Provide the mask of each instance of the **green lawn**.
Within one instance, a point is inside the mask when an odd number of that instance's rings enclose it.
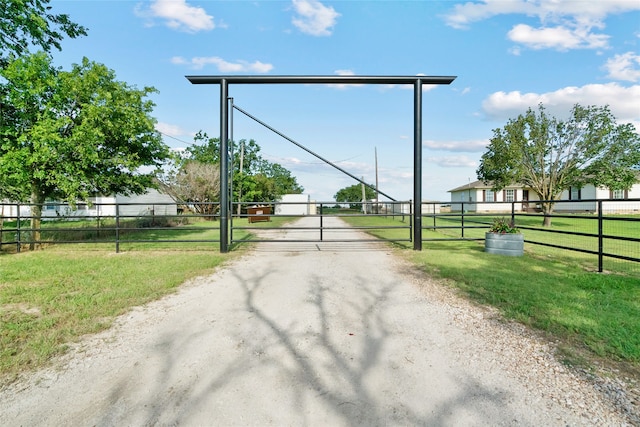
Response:
[[[542,220],[541,216],[525,215],[517,215],[515,219],[516,224],[521,230],[528,241],[559,245],[571,248],[597,252],[599,243],[598,237],[588,236],[570,235],[559,233],[551,233],[542,226]],[[531,244],[527,244],[527,249],[530,254],[561,260],[569,264],[573,264],[589,270],[598,270],[598,259],[596,255]],[[550,230],[555,231],[565,231],[598,235],[598,222],[596,216],[583,215],[558,218],[553,218]],[[640,216],[606,216],[603,222],[603,234],[608,236],[627,237],[640,237],[640,221],[625,221],[626,218],[640,219]],[[437,216],[435,220],[437,227],[448,226],[455,227],[450,229],[438,229],[436,234],[425,229],[422,236],[426,239],[447,236],[461,238],[460,224],[461,220],[459,215]],[[640,258],[640,243],[606,238],[603,242],[603,249],[605,253]],[[483,239],[486,228],[491,222],[494,217],[485,215],[465,215],[464,226],[481,227],[465,229],[463,237],[468,238]],[[609,272],[640,273],[640,263],[622,261],[609,257],[604,257],[604,270]],[[433,225],[434,218],[423,218],[423,227],[429,227]]]

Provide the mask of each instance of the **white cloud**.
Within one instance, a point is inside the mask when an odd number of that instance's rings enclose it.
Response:
[[[316,0],[292,0],[292,4],[296,15],[291,19],[294,26],[304,33],[316,36],[326,36],[331,35],[333,27],[335,26],[337,18],[341,15],[332,7],[328,7]]]
[[[461,29],[468,28],[471,23],[487,19],[499,15],[518,14],[537,17],[543,22],[557,22],[567,17],[582,24],[601,28],[603,19],[610,14],[622,13],[636,10],[640,10],[640,4],[635,0],[614,0],[582,2],[578,1],[536,0],[483,0],[478,2],[470,2],[455,5],[452,12],[444,16],[445,21],[449,26]]]
[[[180,65],[184,65],[188,64],[188,61],[184,58],[179,56],[175,56],[170,59],[172,64]]]
[[[592,34],[584,28],[571,28],[563,26],[535,28],[524,24],[520,24],[513,27],[507,34],[508,38],[514,42],[526,45],[533,49],[556,49],[561,51],[565,51],[571,49],[598,49],[607,47],[609,36],[601,34]],[[517,56],[520,51],[513,51]]]
[[[155,126],[156,130],[162,133],[171,137],[176,137],[186,135],[189,133],[184,131],[180,126],[162,122],[158,122]]]
[[[542,0],[516,0],[510,1],[485,0],[478,2],[470,2],[455,5],[451,13],[443,16],[447,25],[459,29],[466,29],[472,23],[500,15],[521,15],[538,18],[541,27],[537,28],[523,24],[516,25],[509,31],[508,36],[512,41],[536,49],[550,48],[559,50],[576,49],[601,49],[607,47],[609,36],[593,31],[605,29],[604,20],[608,15],[636,10],[640,10],[640,3],[634,0],[615,0],[582,2],[574,1]],[[521,50],[515,49],[511,52],[518,55]]]
[[[482,108],[487,117],[492,120],[505,121],[525,112],[529,107],[537,109],[538,104],[542,103],[550,114],[560,118],[565,117],[576,103],[584,106],[591,105],[597,105],[601,106],[608,105],[620,123],[634,123],[637,129],[640,129],[640,84],[627,87],[614,83],[607,84],[591,84],[580,87],[566,87],[553,92],[541,93],[522,93],[518,91],[493,93],[483,101]]]
[[[608,77],[612,79],[635,82],[640,80],[640,56],[632,52],[626,52],[628,53],[616,55],[608,60],[604,67],[608,72]]]
[[[457,29],[467,29],[471,23],[491,18],[491,17],[503,14],[511,14],[520,13],[528,14],[533,11],[533,3],[528,4],[522,1],[494,1],[486,0],[483,2],[470,2],[455,5],[452,12],[444,16],[445,24]]]
[[[155,18],[163,19],[168,27],[181,31],[190,32],[194,32],[211,30],[215,28],[214,20],[213,16],[209,15],[203,8],[191,6],[187,4],[186,0],[154,0],[147,8],[138,3],[135,9],[136,15],[152,20]]]
[[[477,161],[465,155],[455,156],[433,157],[426,157],[426,162],[433,163],[441,167],[449,168],[452,167],[477,167]]]
[[[484,140],[455,141],[441,141],[425,140],[423,142],[423,146],[432,150],[436,150],[454,152],[484,152],[489,142],[490,141]]]
[[[273,69],[273,65],[259,61],[255,61],[252,63],[240,60],[236,62],[229,62],[219,57],[195,57],[190,60],[177,56],[170,59],[172,63],[178,65],[189,65],[194,69],[201,69],[208,65],[213,65],[217,68],[219,72],[226,73],[250,72],[259,73],[268,73]]]

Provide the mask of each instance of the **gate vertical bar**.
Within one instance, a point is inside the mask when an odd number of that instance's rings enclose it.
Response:
[[[229,167],[230,171],[229,176],[229,220],[230,224],[229,231],[229,242],[232,243],[234,239],[233,234],[234,227],[233,220],[234,222],[233,197],[234,181],[233,177],[235,165],[234,138],[234,119],[233,115],[234,105],[234,101],[233,97],[229,97],[229,140],[231,141],[230,150],[230,163]]]
[[[414,218],[413,223],[413,250],[422,251],[422,220],[421,215],[422,211],[421,207],[422,193],[422,147],[421,143],[422,139],[422,79],[417,79],[414,84],[414,177],[413,214]]]
[[[116,253],[120,253],[120,219],[119,204],[120,203],[116,202],[115,207],[115,247]]]
[[[21,251],[21,223],[20,208],[20,204],[17,204],[17,225],[16,229],[17,245],[17,252],[20,253]]]
[[[229,189],[228,182],[228,125],[228,83],[226,79],[220,80],[220,200],[220,253],[228,253],[228,193]]]

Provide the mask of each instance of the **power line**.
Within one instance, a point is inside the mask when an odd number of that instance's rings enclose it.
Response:
[[[160,134],[164,136],[175,140],[185,144],[192,144],[191,142],[187,142],[180,139],[171,135],[169,135],[156,129]]]

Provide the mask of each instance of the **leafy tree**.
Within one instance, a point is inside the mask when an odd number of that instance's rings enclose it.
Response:
[[[295,193],[302,193],[303,189],[289,170],[279,164],[270,162],[260,155],[260,146],[253,140],[242,140],[230,142],[230,148],[234,154],[234,162],[230,168],[233,173],[233,202],[257,203],[274,201],[284,194]],[[194,144],[187,148],[184,155],[177,162],[177,170],[182,170],[191,160],[207,164],[219,164],[220,143],[219,138],[210,138],[206,133],[199,131],[194,138]],[[165,183],[173,179],[169,178]]]
[[[278,199],[285,194],[300,194],[304,191],[303,187],[298,184],[296,178],[292,176],[291,172],[279,164],[261,160],[258,172],[255,176],[256,186],[256,190],[260,197],[261,201],[273,201]]]
[[[344,203],[350,203],[350,208],[355,209],[360,209],[362,200],[362,184],[358,183],[351,186],[340,189],[334,196],[335,202]],[[376,192],[369,186],[365,186],[365,199],[368,200],[374,199],[376,196]]]
[[[60,42],[65,35],[71,38],[86,35],[87,29],[71,21],[67,14],[53,14],[49,5],[50,0],[0,0],[0,68],[4,68],[10,61],[11,56],[18,57],[27,53],[31,45],[48,52],[54,47],[59,50],[61,49]]]
[[[48,199],[62,199],[74,203],[96,194],[140,194],[154,184],[154,172],[141,173],[141,168],[157,168],[169,155],[169,150],[154,127],[156,121],[150,116],[154,105],[147,97],[156,90],[148,86],[141,90],[116,80],[114,72],[103,65],[84,59],[81,64],[75,64],[70,71],[62,71],[51,67],[51,58],[44,52],[16,59],[0,72],[0,77],[4,78],[1,103],[13,112],[0,118],[0,188],[3,195],[20,202],[30,201],[33,205],[34,229],[39,228],[41,205]]]
[[[539,196],[544,215],[544,226],[551,226],[550,216],[553,211],[555,201],[559,199],[562,192],[572,186],[580,187],[588,183],[613,189],[629,189],[637,180],[637,173],[634,169],[640,162],[640,138],[632,124],[618,124],[607,106],[573,106],[569,120],[563,121],[548,115],[541,104],[536,112],[530,109],[523,115],[511,120],[501,129],[495,129],[486,153],[482,157],[477,173],[478,177],[485,182],[492,183],[494,190],[500,190],[509,185],[517,182],[529,187]]]

